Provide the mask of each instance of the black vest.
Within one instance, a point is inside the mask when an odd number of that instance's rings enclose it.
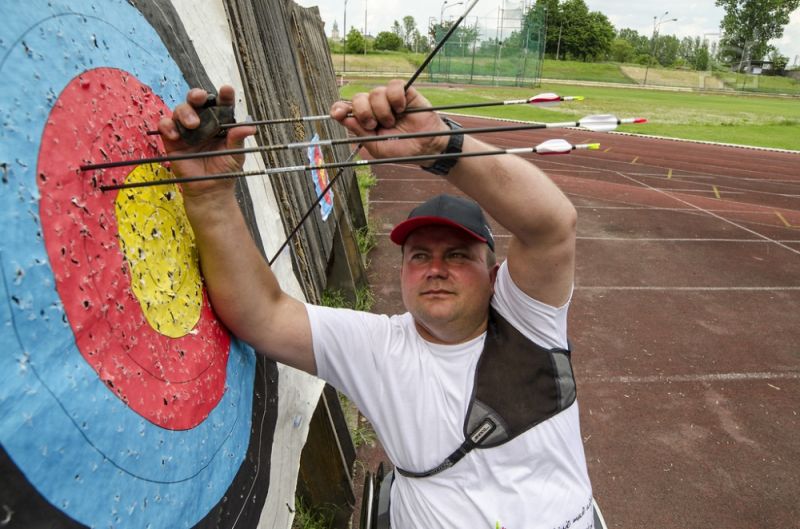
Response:
[[[576,398],[576,388],[568,349],[546,349],[534,343],[525,337],[490,306],[486,341],[476,368],[473,392],[463,428],[465,442],[439,465],[425,472],[413,472],[397,468],[398,472],[407,477],[428,477],[451,467],[474,448],[484,449],[495,447],[505,443],[563,411],[573,404]]]

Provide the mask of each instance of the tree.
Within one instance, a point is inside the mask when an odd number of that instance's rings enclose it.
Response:
[[[605,15],[597,11],[590,12],[585,0],[537,0],[534,7],[546,9],[547,25],[545,52],[557,59],[567,57],[584,60],[594,60],[606,58],[611,54],[611,46],[617,31]],[[528,16],[533,15],[532,9]]]
[[[416,53],[428,53],[431,49],[429,39],[422,35],[418,29],[416,29],[412,38],[412,50]]]
[[[527,10],[522,20],[522,26],[519,31],[515,31],[504,41],[503,45],[505,48],[526,49],[530,51],[538,52],[542,44],[540,38],[547,38],[543,33],[547,26],[546,15],[543,17],[544,8],[535,6]]]
[[[700,71],[708,70],[710,59],[709,44],[707,40],[704,40],[699,37],[684,37],[680,43],[678,52],[679,58],[683,60],[684,64],[690,66],[694,69]]]
[[[391,29],[392,33],[396,34],[399,38],[403,39],[403,29],[399,22],[396,20],[394,20]]]
[[[611,60],[623,63],[629,63],[634,61],[637,55],[634,46],[628,40],[618,37],[613,40],[609,53]]]
[[[397,35],[392,32],[384,31],[378,34],[375,40],[375,50],[384,50],[397,51],[404,45],[403,40]]]
[[[769,50],[768,41],[783,37],[785,27],[789,22],[789,15],[800,6],[800,0],[716,0],[716,5],[725,9],[725,15],[719,25],[723,32],[721,55],[732,63],[742,63],[748,60],[761,60]]]
[[[617,35],[619,38],[628,42],[633,46],[635,57],[650,55],[651,45],[650,39],[647,36],[639,35],[637,31],[629,28],[620,29]]]
[[[709,49],[708,41],[703,41],[702,46],[697,49],[695,55],[694,60],[692,64],[695,70],[701,71],[705,71],[709,69],[710,65],[710,61],[711,55]]]
[[[599,12],[590,12],[584,0],[566,0],[560,5],[562,26],[560,43],[557,44],[557,50],[559,55],[587,61],[606,57],[610,51],[611,44],[616,33],[615,29],[606,16]]]
[[[446,55],[466,55],[480,36],[480,30],[477,26],[460,26],[453,32],[443,50]],[[436,23],[431,25],[429,30],[432,41],[436,42],[443,37],[454,23],[453,21],[446,21],[442,24]]]
[[[415,20],[413,16],[404,16],[403,19],[403,34],[401,36],[406,46],[411,50],[413,43],[413,37],[416,30],[417,32],[417,28]]]
[[[772,63],[772,70],[769,72],[772,74],[781,74],[785,71],[787,66],[789,62],[789,58],[781,54],[778,49],[773,49],[769,55],[769,59]]]
[[[657,35],[655,45],[654,52],[655,58],[657,63],[663,66],[673,66],[676,62],[679,56],[680,42],[674,35]]]
[[[361,32],[357,28],[352,28],[347,36],[345,47],[348,53],[365,53],[365,48],[366,42]]]
[[[541,8],[546,11],[547,29],[545,41],[545,53],[554,57],[558,44],[560,30],[563,34],[563,18],[561,9],[559,5],[559,0],[536,0],[535,8]],[[533,16],[533,9],[528,13],[528,17]]]
[[[584,53],[583,60],[595,60],[602,59],[608,56],[616,31],[614,27],[606,16],[599,12],[595,11],[589,13],[587,20],[587,29],[582,44]]]

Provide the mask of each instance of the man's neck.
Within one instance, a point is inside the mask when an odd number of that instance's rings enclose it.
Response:
[[[486,331],[488,323],[488,315],[476,326],[462,330],[449,329],[437,330],[430,328],[415,318],[414,323],[418,333],[423,339],[434,344],[445,345],[455,345],[467,342],[481,335]]]

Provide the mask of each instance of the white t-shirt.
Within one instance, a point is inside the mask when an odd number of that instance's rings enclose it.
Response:
[[[417,333],[411,314],[388,316],[308,305],[318,375],[348,396],[371,422],[392,463],[408,471],[421,472],[436,467],[464,441],[463,425],[472,392],[476,363],[482,351],[485,334],[459,345],[441,345],[428,342]],[[396,473],[391,500],[392,529],[493,529],[497,526],[512,529],[592,529],[591,490],[579,427],[578,403],[499,447],[473,450],[451,468],[426,478],[405,477]],[[568,304],[556,309],[530,298],[514,284],[504,262],[499,271],[492,303],[496,310],[529,339],[546,348],[567,347],[566,324]]]

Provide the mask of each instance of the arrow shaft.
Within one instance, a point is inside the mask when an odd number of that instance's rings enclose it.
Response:
[[[334,162],[316,165],[300,165],[275,168],[268,168],[256,171],[243,171],[191,177],[180,177],[144,182],[138,182],[105,186],[100,186],[101,191],[106,191],[182,183],[219,180],[259,175],[271,175],[280,173],[301,172],[316,170],[323,170],[394,163],[410,163],[425,161],[465,157],[471,157],[507,154],[507,150],[501,150],[481,151],[473,153],[450,153],[435,155],[424,155],[338,162]]]
[[[303,224],[312,214],[321,200],[344,172],[341,168],[327,185],[325,189],[321,192],[284,241],[269,262],[270,267],[275,262],[282,252],[299,230]],[[424,70],[434,57],[476,4],[479,0],[472,0],[462,15],[452,26],[448,32],[435,48],[431,51],[423,62],[407,82],[404,87],[406,91],[410,88],[418,77]],[[361,143],[353,149],[348,157],[348,161],[352,160],[361,147]]]
[[[190,177],[180,177],[144,182],[139,182],[100,186],[101,191],[107,191],[163,185],[181,184],[205,181],[221,180],[262,175],[267,176],[282,173],[303,172],[317,170],[339,169],[349,167],[367,166],[397,163],[413,164],[418,162],[440,160],[503,155],[508,154],[528,154],[537,152],[537,147],[523,147],[517,148],[488,150],[464,153],[450,153],[382,158],[378,159],[351,160],[313,165],[299,165],[265,169],[254,171],[242,171]],[[570,150],[588,148],[588,145],[572,145]],[[549,152],[545,154],[566,154],[566,152],[560,153],[553,153]]]
[[[221,130],[244,126],[256,126],[319,121],[330,120],[334,119],[327,115],[319,115],[305,116],[294,118],[280,118],[223,124],[219,126]],[[433,112],[445,110],[487,107],[527,103],[527,100],[519,100],[517,101],[483,102],[478,103],[456,104],[428,107],[421,107],[408,109],[397,116],[422,112]],[[148,134],[158,134],[158,131],[148,131]],[[347,117],[353,117],[351,113]]]
[[[124,166],[169,162],[191,159],[196,159],[228,155],[234,155],[313,147],[314,146],[330,146],[354,143],[355,138],[339,138],[335,139],[272,145],[181,154],[85,165],[79,168],[83,171],[105,169]],[[498,132],[511,132],[527,130],[581,127],[591,128],[592,123],[584,123],[578,121],[551,123],[526,123],[514,125],[448,130],[431,132],[426,131],[402,134],[392,134],[365,136],[357,139],[360,144],[373,142],[443,136],[448,136],[458,134],[478,134]],[[605,123],[609,126],[616,127],[616,125],[633,122],[635,118],[614,119]]]
[[[536,104],[540,102],[523,99],[511,100],[486,102],[464,103],[460,103],[427,107],[420,107],[407,109],[397,116],[416,113],[425,112],[433,112],[460,109],[478,108],[500,106],[506,106],[528,104]],[[220,129],[227,129],[242,126],[255,126],[281,124],[290,123],[320,121],[333,119],[329,115],[317,115],[287,118],[281,118],[243,122],[224,124],[220,126]],[[157,134],[157,131],[148,131],[148,134],[152,133]],[[568,100],[572,98],[561,98],[558,100]],[[347,116],[352,118],[352,113]]]

